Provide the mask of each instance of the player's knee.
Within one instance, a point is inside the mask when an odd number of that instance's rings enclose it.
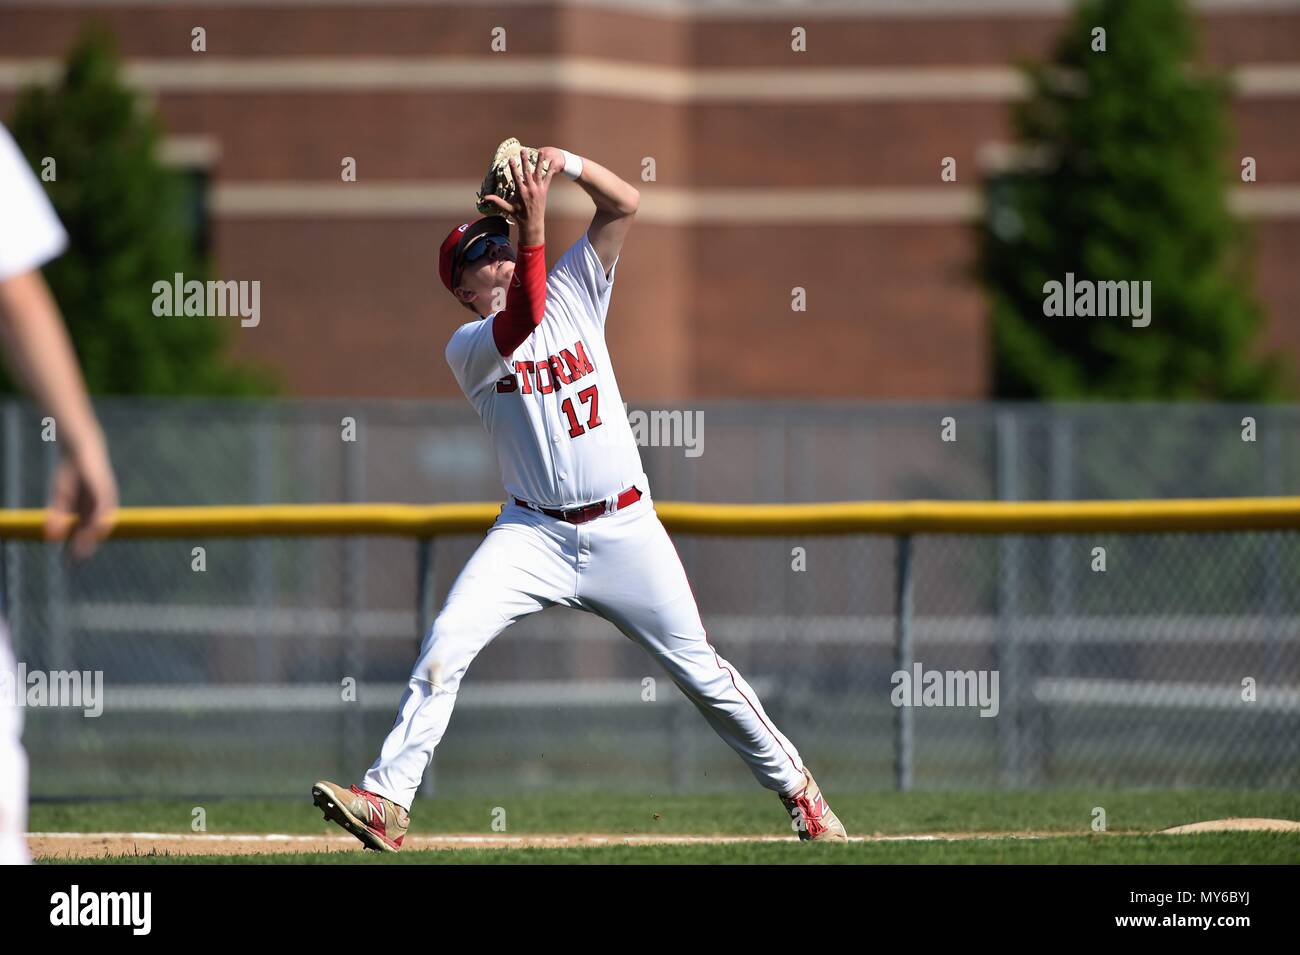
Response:
[[[713,672],[683,669],[672,673],[673,680],[685,695],[696,703],[709,706],[716,706],[732,700],[734,688],[724,674]]]
[[[420,657],[412,673],[412,678],[426,682],[442,690],[453,693],[457,691],[461,676],[467,667],[451,654],[431,649]]]
[[[485,641],[482,626],[471,616],[463,613],[445,611],[438,616],[425,643],[412,675],[447,691],[455,692],[466,669]]]

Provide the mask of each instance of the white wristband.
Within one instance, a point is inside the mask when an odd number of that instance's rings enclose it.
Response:
[[[562,174],[572,180],[577,180],[581,174],[583,167],[583,161],[581,157],[567,150],[561,148],[559,151],[563,154],[565,161]]]

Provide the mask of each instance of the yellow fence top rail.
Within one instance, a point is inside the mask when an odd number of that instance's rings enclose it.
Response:
[[[807,504],[710,504],[663,502],[655,505],[668,530],[693,534],[731,536],[861,534],[1029,534],[1095,532],[1192,532],[1300,529],[1300,497],[1101,501],[958,502],[950,501],[856,502]],[[165,538],[289,536],[422,536],[481,533],[489,527],[502,507],[494,502],[426,505],[357,504],[169,507],[128,507],[119,511],[113,538]],[[44,510],[0,510],[0,537],[32,540],[42,537]]]

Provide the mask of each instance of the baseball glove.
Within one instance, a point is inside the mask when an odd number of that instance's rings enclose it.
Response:
[[[476,206],[479,212],[486,215],[502,215],[513,225],[515,220],[509,215],[503,214],[499,207],[485,200],[486,195],[496,195],[509,203],[513,202],[518,188],[509,164],[511,157],[519,157],[521,153],[527,156],[529,173],[536,168],[538,161],[538,149],[522,146],[516,138],[511,137],[499,145],[480,189],[476,196]],[[549,161],[543,161],[541,171],[544,176],[549,168]]]

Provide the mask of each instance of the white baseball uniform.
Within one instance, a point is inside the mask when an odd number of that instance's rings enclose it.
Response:
[[[68,240],[46,196],[8,131],[0,124],[0,283],[39,268],[62,252]],[[30,861],[25,837],[27,802],[27,759],[21,743],[23,711],[7,695],[0,702],[0,864],[22,864]],[[14,693],[22,693],[26,688],[18,685],[16,667],[3,617],[3,603],[0,599],[0,683],[12,688]]]
[[[556,264],[547,277],[545,312],[540,326],[508,358],[498,354],[489,317],[464,324],[452,336],[445,354],[460,386],[481,417],[495,447],[508,500],[485,539],[462,570],[423,645],[400,705],[397,720],[361,785],[408,809],[448,724],[462,677],[479,651],[508,625],[555,604],[580,609],[607,619],[654,656],[722,738],[743,758],[760,784],[784,795],[803,785],[803,764],[796,749],[773,725],[750,686],[709,643],[680,558],[656,514],[606,346],[604,330],[615,270],[605,271],[586,234]],[[534,508],[564,509],[605,501],[606,515],[576,525],[541,513]],[[641,493],[640,501],[615,509],[619,494],[634,485]]]

